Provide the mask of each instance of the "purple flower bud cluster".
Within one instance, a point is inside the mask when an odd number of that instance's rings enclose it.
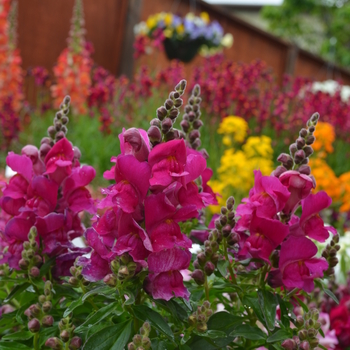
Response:
[[[318,348],[319,343],[319,339],[317,337],[321,324],[318,320],[319,318],[319,313],[317,309],[312,309],[303,316],[300,315],[296,317],[295,325],[298,331],[297,335],[290,339],[283,341],[281,345],[284,349],[289,350],[310,350]]]
[[[147,133],[151,144],[154,146],[164,141],[168,141],[180,138],[180,134],[178,130],[174,129],[173,126],[179,113],[179,109],[182,105],[183,101],[181,98],[185,90],[187,83],[185,80],[181,80],[176,86],[174,91],[169,94],[169,98],[165,101],[164,105],[157,109],[157,117],[151,121],[151,127],[149,128]]]
[[[185,114],[183,115],[183,119],[181,123],[181,127],[191,148],[198,149],[201,145],[199,129],[202,127],[203,123],[200,119],[201,114],[200,109],[201,98],[200,97],[200,87],[197,83],[192,90],[192,94],[188,101],[188,103],[185,107]]]
[[[46,281],[44,287],[44,295],[40,295],[38,299],[39,302],[30,306],[24,313],[28,318],[29,322],[28,323],[28,328],[32,333],[36,333],[40,331],[41,326],[46,327],[50,327],[53,325],[54,321],[53,317],[49,314],[52,308],[52,284],[50,281]]]
[[[135,334],[132,341],[128,345],[128,350],[147,350],[151,349],[151,342],[149,336],[151,329],[151,325],[147,322],[145,322],[140,329],[140,334]]]
[[[189,325],[197,330],[197,331],[202,333],[207,331],[207,323],[209,319],[212,315],[213,314],[213,310],[211,309],[211,305],[209,301],[204,301],[204,302],[202,306],[198,306],[196,311],[188,317]]]

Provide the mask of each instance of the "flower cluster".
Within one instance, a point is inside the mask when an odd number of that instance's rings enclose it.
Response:
[[[10,268],[26,270],[34,277],[38,277],[38,269],[47,257],[56,257],[56,268],[54,272],[56,277],[69,274],[69,268],[76,258],[84,253],[87,249],[79,249],[72,243],[73,239],[82,235],[85,229],[78,214],[83,211],[94,213],[94,204],[89,192],[85,187],[95,178],[95,170],[89,166],[80,166],[79,160],[81,156],[79,149],[73,146],[66,138],[70,97],[66,97],[55,117],[53,126],[48,128],[48,137],[43,137],[39,151],[35,146],[28,145],[23,148],[20,155],[10,152],[6,159],[7,165],[16,173],[3,188],[0,200],[0,208],[12,218],[4,226],[4,235],[0,238],[5,240],[6,247],[0,263],[8,263]]]
[[[241,216],[234,229],[241,235],[239,256],[243,258],[251,257],[263,260],[270,264],[271,254],[279,257],[278,262],[271,266],[275,267],[268,273],[275,287],[283,285],[288,288],[301,288],[308,292],[312,291],[314,287],[314,279],[323,276],[324,272],[330,267],[328,259],[315,257],[318,250],[312,239],[322,242],[329,238],[329,231],[336,235],[335,229],[331,227],[325,227],[323,221],[318,213],[331,205],[331,199],[324,191],[311,195],[311,191],[315,186],[315,181],[308,165],[308,158],[313,151],[311,146],[316,139],[313,134],[319,117],[315,113],[307,123],[307,129],[302,129],[298,138],[290,147],[290,154],[281,154],[278,158],[282,165],[277,167],[271,176],[262,176],[259,171],[255,172],[255,184],[249,193],[249,198],[243,199],[245,203],[238,206],[236,215]],[[302,211],[300,218],[296,215],[296,211],[301,205]]]
[[[232,116],[225,117],[219,126],[218,133],[223,135],[222,141],[225,146],[230,148],[225,150],[220,160],[220,166],[218,169],[218,179],[212,180],[211,183],[213,190],[221,195],[219,202],[221,206],[225,203],[229,193],[231,193],[239,200],[247,195],[254,182],[253,170],[259,169],[263,175],[267,175],[271,173],[273,169],[273,150],[271,144],[272,140],[266,136],[251,136],[246,139],[248,124],[243,118]],[[212,212],[216,212],[219,207],[211,207]]]
[[[142,54],[148,52],[145,47],[148,43],[147,37],[153,41],[153,47],[159,47],[163,40],[182,41],[192,41],[194,46],[198,43],[198,48],[202,47],[204,53],[212,53],[223,47],[230,47],[232,44],[232,35],[228,34],[224,36],[222,26],[216,21],[209,22],[209,16],[206,12],[202,12],[200,16],[196,16],[192,13],[188,13],[184,18],[170,13],[161,12],[151,16],[144,22],[142,22],[135,26],[134,31],[136,35],[136,41],[134,46],[136,50],[135,56],[138,57]]]
[[[157,111],[158,118],[153,120],[147,134],[144,130],[133,128],[124,131],[119,135],[121,151],[120,156],[111,158],[115,164],[110,171],[105,172],[104,177],[116,183],[104,190],[106,196],[99,204],[99,208],[106,211],[85,234],[88,244],[94,249],[90,259],[81,258],[78,263],[83,266],[82,275],[91,282],[103,279],[109,284],[119,283],[115,279],[124,282],[132,277],[148,266],[148,275],[144,282],[144,289],[155,298],[169,300],[174,296],[188,298],[189,294],[183,284],[183,280],[180,270],[188,268],[191,258],[189,249],[192,245],[191,240],[182,233],[178,223],[198,216],[198,211],[214,200],[215,196],[210,200],[211,193],[200,192],[195,181],[206,171],[206,160],[201,153],[191,148],[180,136],[180,132],[172,127],[178,114],[182,101],[181,97],[185,89],[186,81],[181,81],[162,106]]]
[[[76,0],[71,25],[70,36],[68,40],[68,47],[64,49],[58,58],[57,63],[53,70],[57,82],[51,88],[53,98],[55,107],[57,108],[65,95],[70,95],[76,102],[73,112],[76,114],[85,114],[87,111],[86,104],[90,92],[92,59],[90,57],[92,49],[90,44],[85,41],[84,37],[85,31],[84,27],[83,6],[81,0]]]
[[[4,149],[8,148],[12,140],[17,137],[19,129],[19,112],[22,106],[23,96],[23,75],[21,67],[21,58],[16,47],[17,7],[17,3],[13,2],[10,8],[10,0],[1,0],[0,3],[0,124],[2,131],[2,139],[0,139],[0,144]]]

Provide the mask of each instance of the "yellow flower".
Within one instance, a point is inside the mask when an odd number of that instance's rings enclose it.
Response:
[[[210,21],[209,14],[206,12],[201,12],[200,17],[203,21],[204,23],[208,24]]]
[[[166,26],[170,26],[173,20],[173,15],[171,13],[167,13],[164,18],[164,22]]]
[[[263,135],[261,136],[253,136],[248,138],[246,142],[242,147],[248,158],[257,157],[268,158],[272,158],[273,154],[273,150],[271,146],[271,138]]]
[[[227,198],[231,195],[235,196],[238,201],[247,196],[254,183],[254,170],[260,169],[263,175],[269,175],[273,170],[273,151],[271,145],[271,139],[265,135],[260,137],[249,137],[246,142],[242,147],[242,150],[237,150],[233,148],[226,149],[220,160],[220,165],[218,169],[218,180],[212,180],[210,184],[213,188],[214,192],[220,193],[222,197],[218,199],[219,205],[209,207],[213,213],[217,212],[220,206],[224,205]],[[223,140],[225,145],[232,139],[224,140],[228,136],[224,133]]]
[[[234,141],[241,143],[245,140],[247,134],[248,124],[243,118],[235,116],[229,116],[225,118],[224,118],[222,122],[221,122],[217,132],[220,134],[224,134],[226,136],[230,136],[232,137]]]
[[[185,29],[183,24],[181,24],[176,27],[176,31],[180,34],[183,34],[185,30]]]
[[[146,24],[149,29],[153,29],[157,24],[157,20],[155,16],[151,16],[147,19]]]
[[[332,153],[334,150],[332,144],[334,142],[335,138],[335,132],[334,128],[330,123],[324,122],[318,122],[316,128],[314,135],[316,138],[316,140],[312,147],[316,151],[324,151],[327,153]]]
[[[173,35],[173,29],[169,28],[165,28],[167,29],[164,29],[163,33],[166,38],[171,38]]]

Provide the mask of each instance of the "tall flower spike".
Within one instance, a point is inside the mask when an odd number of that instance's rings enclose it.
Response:
[[[64,137],[66,137],[67,131],[68,133],[67,125],[69,121],[68,115],[69,111],[70,102],[71,100],[70,96],[66,96],[60,106],[60,108],[58,112],[57,112],[53,121],[53,126],[48,127],[48,134],[51,139],[51,142],[55,143]]]
[[[311,171],[310,167],[308,165],[309,160],[309,156],[312,155],[313,151],[312,145],[315,141],[315,135],[314,137],[315,128],[319,119],[319,113],[314,113],[308,121],[306,125],[307,128],[302,128],[297,139],[295,143],[291,144],[289,148],[290,152],[290,155],[284,153],[280,154],[277,160],[282,163],[280,167],[279,165],[273,173],[277,178],[283,173],[289,170],[295,170],[301,173],[301,174],[310,175]]]
[[[193,88],[191,96],[188,101],[188,103],[185,107],[185,114],[183,115],[183,119],[181,123],[181,127],[186,136],[186,138],[191,148],[198,149],[201,145],[199,129],[202,127],[203,123],[200,119],[201,114],[200,107],[201,100],[200,95],[200,87],[197,83]]]
[[[164,141],[169,141],[175,139],[179,139],[180,135],[179,131],[173,128],[173,126],[179,113],[179,109],[182,105],[184,101],[180,98],[184,93],[187,84],[186,80],[181,80],[176,86],[174,91],[169,94],[169,98],[165,101],[164,105],[157,109],[157,117],[150,122],[151,126],[148,130],[148,134],[151,144],[154,146]]]
[[[82,0],[76,0],[73,10],[73,15],[71,21],[71,28],[69,33],[70,35],[68,39],[68,46],[71,51],[76,53],[80,53],[84,49],[85,43],[85,37],[84,39],[85,31],[84,26],[85,24]]]

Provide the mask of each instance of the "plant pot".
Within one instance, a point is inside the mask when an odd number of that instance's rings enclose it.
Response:
[[[163,42],[164,48],[167,56],[169,60],[176,59],[186,63],[191,61],[195,57],[203,43],[201,39],[191,40],[184,40],[180,41],[167,38]]]

